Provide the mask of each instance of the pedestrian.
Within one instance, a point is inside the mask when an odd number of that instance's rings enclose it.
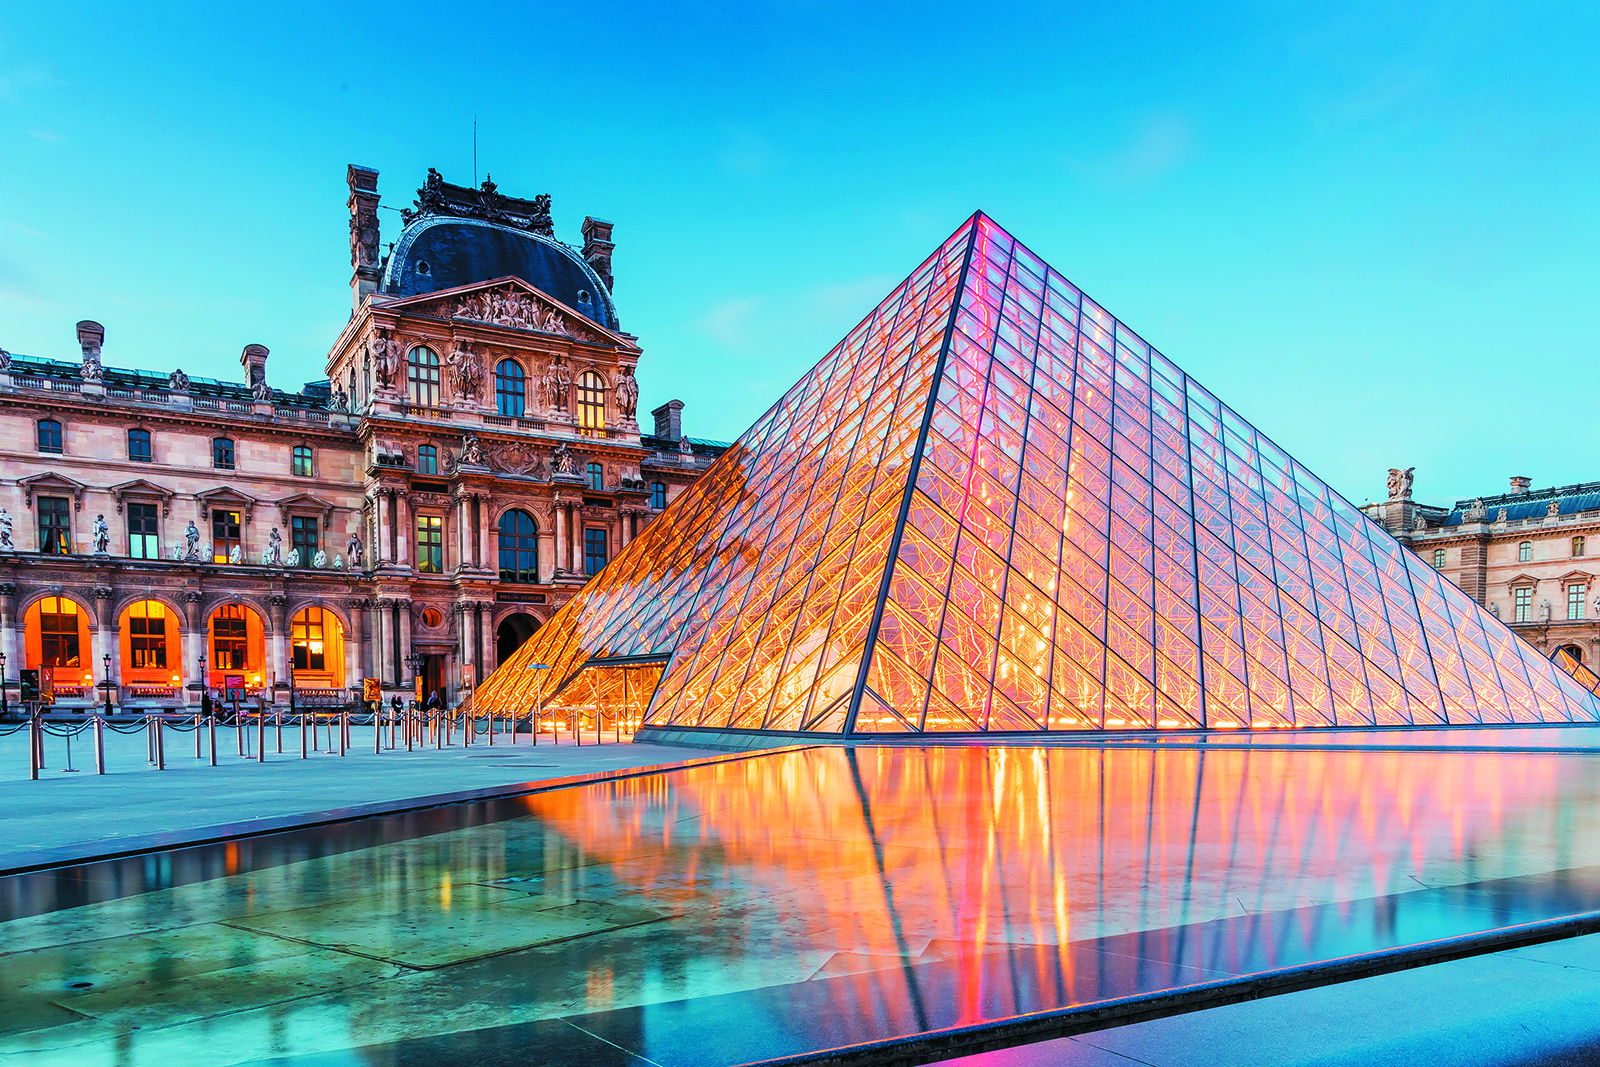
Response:
[[[441,710],[443,705],[438,690],[436,689],[431,691],[426,704],[427,709],[431,712]]]
[[[201,704],[201,712],[203,717],[209,719],[213,710],[213,706],[212,691],[208,688],[204,689]]]

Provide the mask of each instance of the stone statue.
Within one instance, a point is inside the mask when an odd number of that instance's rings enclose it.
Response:
[[[458,394],[464,398],[474,400],[479,400],[482,380],[482,367],[477,356],[466,342],[461,342],[453,347],[446,361],[451,373],[452,382]]]
[[[688,457],[692,457],[693,453],[692,445],[687,437],[680,437],[679,444],[679,450],[681,455]]]
[[[1558,517],[1560,505],[1558,500],[1551,500],[1547,506],[1547,517],[1553,518]]]
[[[1540,621],[1549,622],[1551,615],[1551,602],[1546,598],[1541,600],[1540,604],[1539,613]]]
[[[330,400],[330,406],[333,411],[340,412],[348,412],[350,409],[350,401],[349,396],[344,389],[341,387],[335,389]]]
[[[377,333],[369,340],[369,347],[378,383],[382,388],[397,388],[400,368],[400,346],[394,339],[382,333]]]
[[[1490,604],[1490,610],[1494,617],[1498,619],[1500,618],[1500,610],[1498,604]],[[1600,599],[1597,599],[1597,607],[1600,607]]]
[[[345,569],[345,564],[343,554],[336,554],[332,565],[333,569],[341,571]]]
[[[559,444],[553,452],[554,473],[558,475],[576,475],[576,459],[570,448],[564,444]]]
[[[252,395],[254,400],[258,402],[272,402],[274,398],[274,392],[263,376],[252,384]]]
[[[0,551],[12,552],[16,550],[13,538],[13,522],[7,510],[0,507]]]
[[[291,568],[298,568],[301,564],[301,552],[299,548],[291,548],[285,560],[285,566]]]
[[[185,546],[184,559],[190,561],[197,561],[201,559],[199,547],[200,537],[200,532],[193,520],[189,520],[185,532]]]
[[[98,514],[92,526],[92,534],[93,550],[96,555],[109,555],[110,534],[108,525],[103,514]]]
[[[82,371],[82,380],[89,384],[100,384],[103,379],[103,370],[99,355],[98,347],[92,352],[86,349],[83,354]]]
[[[481,442],[475,433],[464,433],[461,453],[458,462],[462,465],[469,465],[480,466],[484,465],[484,457]]]
[[[0,347],[0,373],[8,373],[11,368],[11,353]]]
[[[173,371],[169,376],[168,388],[170,392],[179,393],[188,393],[190,389],[190,378],[181,368]]]
[[[639,392],[638,385],[631,368],[624,367],[622,371],[622,375],[616,387],[616,394],[620,412],[623,418],[631,420],[635,417]]]
[[[544,391],[546,404],[549,411],[558,414],[565,414],[567,406],[567,396],[572,380],[570,372],[561,360],[555,358],[545,369],[541,382]]]
[[[346,552],[348,557],[350,569],[359,569],[361,565],[363,552],[363,544],[358,532],[352,531],[347,542]]]
[[[228,563],[237,565],[243,563],[243,554],[241,545],[235,543],[228,553]]]
[[[267,545],[260,556],[262,565],[277,566],[283,565],[282,556],[282,540],[279,528],[274,526],[270,532]]]
[[[1412,496],[1413,468],[1402,469],[1391,468],[1388,473],[1387,487],[1389,500],[1408,499]]]
[[[316,569],[327,569],[329,562],[329,558],[325,550],[318,549],[312,559],[312,566]]]
[[[1495,521],[1501,523],[1507,522],[1508,518],[1508,509],[1504,508],[1501,508]]]

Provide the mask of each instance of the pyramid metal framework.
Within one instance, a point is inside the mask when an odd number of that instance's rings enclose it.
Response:
[[[1201,728],[1387,726],[1600,720],[1600,701],[981,213],[969,220],[766,413],[714,465],[481,686],[477,706],[524,714],[540,699],[587,722],[619,717],[653,726],[865,735]]]

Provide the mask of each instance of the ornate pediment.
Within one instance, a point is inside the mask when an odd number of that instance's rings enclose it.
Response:
[[[162,506],[162,513],[164,517],[170,514],[170,504],[174,491],[143,479],[134,479],[111,487],[110,491],[115,501],[117,513],[122,513],[125,499],[160,499]]]
[[[299,493],[276,502],[279,512],[282,526],[289,526],[291,512],[317,512],[321,517],[323,530],[331,529],[333,512],[337,505],[309,493]]]
[[[24,488],[26,506],[32,507],[35,495],[69,494],[73,497],[76,510],[81,510],[83,494],[88,487],[83,483],[53,472],[49,472],[19,479],[18,484]]]
[[[240,511],[246,524],[251,521],[257,500],[228,486],[220,486],[195,494],[197,499],[207,511],[213,508],[227,508]]]
[[[485,323],[502,327],[556,336],[593,344],[617,344],[620,340],[602,327],[519,279],[507,277],[450,291],[431,293],[393,302],[389,307],[441,318]]]
[[[529,442],[518,440],[499,441],[485,440],[482,444],[482,451],[487,464],[491,468],[508,474],[544,477],[545,467],[543,451]]]

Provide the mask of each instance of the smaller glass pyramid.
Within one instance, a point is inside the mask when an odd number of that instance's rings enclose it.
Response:
[[[746,432],[720,460],[480,688],[477,705],[522,715],[542,699],[577,716],[664,727],[860,734],[1479,724],[1600,719],[1596,698],[982,214],[976,214]]]

